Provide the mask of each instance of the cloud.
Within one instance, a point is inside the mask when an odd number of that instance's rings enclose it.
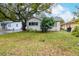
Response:
[[[62,20],[63,18],[65,22],[67,22],[72,20],[74,16],[71,12],[67,11],[59,15],[60,18],[61,16]]]
[[[52,13],[57,14],[62,13],[60,12],[64,11],[64,8],[60,5],[55,5],[57,6],[53,6],[52,9]]]
[[[68,10],[64,7],[59,4],[55,5],[57,6],[50,7],[52,8],[52,16],[57,16],[62,18],[62,20],[63,18],[65,22],[67,22],[73,19],[74,15]]]

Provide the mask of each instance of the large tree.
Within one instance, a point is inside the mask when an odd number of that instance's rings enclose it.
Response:
[[[73,18],[72,22],[77,23],[75,24],[79,24],[79,6],[76,6],[76,10],[73,12],[74,16],[77,16]]]
[[[17,21],[21,21],[22,23],[22,30],[27,30],[25,29],[27,20],[29,20],[32,16],[33,18],[33,15],[38,13],[39,14],[41,13],[39,12],[46,11],[47,11],[51,4],[49,3],[5,3],[3,4],[4,3],[0,4],[0,19],[6,20]]]
[[[79,19],[79,6],[74,7],[77,9],[73,12],[74,16],[77,16]]]

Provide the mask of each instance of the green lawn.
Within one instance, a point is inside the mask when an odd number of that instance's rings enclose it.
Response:
[[[2,35],[0,35],[0,55],[9,55],[13,56],[14,55],[18,55],[23,56],[21,55],[26,56],[30,56],[34,55],[34,56],[38,55],[39,56],[44,55],[42,56],[48,55],[52,56],[57,55],[69,55],[67,56],[74,55],[79,55],[79,45],[78,47],[79,38],[77,38],[71,35],[71,33],[60,31],[62,32],[51,32],[45,33],[31,32],[23,32],[13,33]]]

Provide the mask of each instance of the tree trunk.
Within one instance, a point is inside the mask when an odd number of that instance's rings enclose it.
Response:
[[[42,30],[42,32],[47,32],[49,30],[45,27],[43,27]]]
[[[22,31],[26,31],[26,22],[22,22]]]

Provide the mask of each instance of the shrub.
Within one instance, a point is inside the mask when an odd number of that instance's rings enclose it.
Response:
[[[52,28],[52,27],[54,24],[55,23],[54,18],[45,17],[42,19],[41,26],[42,32],[47,32],[48,30],[48,29]]]
[[[26,31],[28,32],[36,32],[38,30],[34,30],[31,28]]]
[[[77,37],[79,37],[79,26],[77,26],[73,29],[72,34],[73,35]]]

